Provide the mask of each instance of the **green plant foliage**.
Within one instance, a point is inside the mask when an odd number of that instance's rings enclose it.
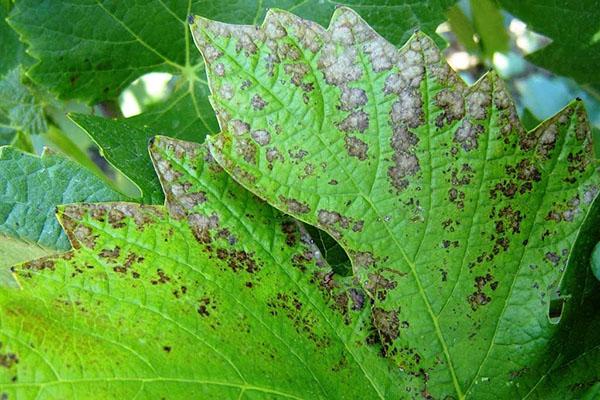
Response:
[[[22,83],[21,70],[17,67],[9,72],[0,81],[0,126],[33,134],[41,134],[47,131],[47,127],[46,120],[41,106],[28,87]]]
[[[156,71],[169,72],[189,78],[190,86],[195,80],[195,75],[203,70],[197,53],[191,48],[186,21],[188,15],[195,13],[226,22],[253,23],[260,21],[268,8],[275,6],[291,9],[318,22],[326,23],[337,4],[333,2],[305,1],[237,1],[229,3],[198,1],[183,2],[171,1],[157,1],[146,5],[120,1],[105,1],[89,2],[82,0],[67,3],[60,1],[23,0],[17,3],[10,17],[10,22],[30,46],[32,54],[41,61],[29,72],[35,81],[46,85],[62,97],[93,101],[116,98],[125,87],[136,78],[146,73]],[[397,41],[406,40],[410,31],[418,27],[432,34],[439,23],[443,21],[445,9],[453,4],[454,0],[434,0],[419,4],[404,0],[393,6],[382,1],[378,4],[356,0],[347,3],[363,11],[386,36]]]
[[[589,127],[581,102],[575,102],[533,131],[526,131],[519,122],[511,100],[501,81],[491,72],[470,88],[450,69],[431,40],[418,33],[399,51],[379,36],[352,10],[339,8],[327,30],[282,11],[270,12],[260,29],[229,25],[198,18],[193,21],[194,39],[205,57],[214,105],[223,133],[208,139],[214,156],[240,183],[276,207],[331,234],[349,254],[356,277],[374,300],[372,317],[387,356],[414,379],[408,384],[415,393],[425,389],[434,397],[510,398],[522,396],[537,384],[555,360],[549,347],[561,328],[549,315],[549,306],[560,286],[560,301],[566,301],[578,287],[560,285],[582,224],[598,191],[599,180],[593,158]],[[570,307],[561,317],[569,320]]]
[[[348,1],[359,13],[329,1],[278,1],[283,10],[264,11],[272,1],[196,2],[39,1],[21,0],[9,19],[39,61],[29,72],[35,81],[63,97],[110,104],[132,80],[147,72],[167,71],[175,75],[173,95],[135,117],[110,119],[80,114],[70,115],[100,146],[104,156],[140,188],[144,205],[132,203],[87,169],[48,152],[39,158],[7,146],[0,153],[0,266],[42,256],[0,271],[0,399],[90,398],[385,399],[596,399],[600,392],[600,313],[599,249],[589,260],[600,235],[600,183],[587,116],[581,100],[574,101],[553,117],[525,128],[502,81],[491,71],[470,87],[446,63],[433,39],[421,32],[409,33],[417,24],[430,33],[453,1],[389,2]],[[472,2],[472,22],[462,32],[487,57],[505,48],[505,36],[493,37],[502,17],[491,1]],[[0,141],[31,148],[23,123],[16,131],[11,123],[0,127]],[[468,17],[449,11],[455,26]]]
[[[398,398],[403,392],[401,374],[380,356],[378,346],[364,343],[371,332],[364,294],[347,280],[336,280],[296,221],[271,208],[240,187],[209,156],[205,146],[158,137],[151,149],[167,198],[166,206],[143,206],[127,203],[84,204],[60,207],[58,215],[76,250],[14,267],[21,290],[0,291],[2,317],[0,331],[1,350],[0,390],[11,398],[157,398],[186,399],[194,397],[227,399],[232,398]]]
[[[479,38],[482,53],[490,60],[496,52],[506,52],[509,48],[509,37],[504,28],[504,17],[493,0],[471,0],[470,3],[474,27]]]
[[[558,74],[571,77],[581,84],[591,84],[600,85],[600,78],[597,67],[600,63],[600,33],[598,23],[600,19],[600,6],[597,0],[566,0],[558,2],[550,2],[543,0],[498,0],[502,7],[512,14],[526,23],[531,30],[538,32],[552,39],[552,43],[540,50],[528,56],[531,61],[540,66]]]
[[[598,244],[594,249],[591,260],[591,266],[594,274],[597,279],[600,280],[600,244]]]
[[[75,163],[61,156],[46,153],[39,157],[19,151],[11,147],[0,147],[0,252],[2,256],[0,266],[9,266],[18,261],[24,261],[52,252],[68,250],[70,247],[67,239],[54,216],[55,205],[66,204],[87,201],[105,201],[126,199],[109,187],[102,179]]]
[[[89,134],[98,145],[106,158],[112,165],[126,175],[139,187],[144,202],[150,204],[161,204],[163,200],[163,194],[156,176],[153,171],[149,155],[146,151],[148,140],[154,136],[161,134],[167,134],[172,137],[192,141],[201,141],[206,134],[218,132],[218,126],[211,107],[206,100],[195,105],[190,96],[184,94],[168,102],[165,106],[160,105],[137,116],[123,119],[109,119],[97,116],[81,114],[71,114],[71,119]],[[208,99],[208,88],[204,85],[195,85],[196,98]]]
[[[208,91],[204,77],[203,64],[197,51],[190,45],[191,41],[186,21],[188,15],[194,12],[214,19],[242,23],[256,23],[262,19],[266,10],[274,5],[285,8],[325,24],[338,3],[314,1],[253,1],[243,0],[225,4],[217,2],[196,1],[190,2],[156,2],[142,6],[120,1],[103,1],[98,3],[26,0],[19,1],[11,17],[11,23],[20,33],[40,62],[31,69],[30,75],[35,81],[48,87],[61,97],[95,101],[116,98],[127,85],[140,76],[149,72],[169,72],[179,76],[177,87],[167,102],[157,104],[134,118],[109,120],[87,116],[73,116],[74,121],[91,135],[111,164],[128,176],[142,191],[144,201],[161,204],[162,193],[150,166],[150,161],[144,149],[149,138],[157,134],[163,134],[182,139],[201,142],[206,134],[218,132],[218,127],[214,115],[207,99]],[[403,0],[394,5],[353,0],[348,3],[357,8],[385,36],[398,43],[404,42],[417,27],[433,35],[438,24],[443,21],[445,11],[455,0],[434,0],[417,4]]]
[[[24,49],[24,47],[19,40],[17,35],[13,29],[7,24],[6,20],[11,4],[0,4],[0,37],[2,40],[0,43],[0,77],[3,76],[13,69],[17,67],[27,59]]]

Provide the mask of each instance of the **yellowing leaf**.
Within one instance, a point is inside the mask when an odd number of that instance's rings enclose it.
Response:
[[[31,262],[13,268],[22,289],[0,291],[1,323],[0,327],[0,391],[10,398],[146,398],[151,399],[228,398],[398,398],[402,393],[400,373],[383,358],[377,345],[366,344],[372,333],[364,293],[347,282],[335,280],[314,246],[296,222],[269,207],[234,182],[208,154],[204,146],[159,137],[152,146],[152,156],[166,193],[167,207],[117,203],[71,205],[59,208],[59,217],[75,250],[63,255]]]
[[[555,312],[549,313],[550,304],[558,297],[567,304],[576,287],[560,287],[582,223],[599,188],[586,115],[581,102],[575,102],[533,131],[526,131],[519,122],[509,94],[495,74],[490,72],[469,88],[446,63],[432,40],[419,33],[399,50],[379,36],[353,10],[339,8],[327,29],[283,11],[270,11],[261,27],[227,25],[197,17],[193,22],[194,39],[205,59],[214,105],[223,133],[209,139],[214,156],[240,183],[276,207],[331,234],[348,252],[356,276],[373,301],[372,318],[387,356],[412,379],[407,389],[437,398],[519,398],[535,387],[556,359],[552,354],[562,346],[552,342],[562,327]],[[561,319],[568,319],[572,307],[566,307]]]

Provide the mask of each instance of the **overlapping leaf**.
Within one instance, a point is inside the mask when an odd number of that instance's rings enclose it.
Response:
[[[152,155],[166,193],[167,206],[142,206],[126,203],[85,204],[61,207],[58,215],[76,249],[63,255],[31,262],[14,268],[22,290],[1,290],[0,351],[0,391],[10,398],[240,398],[362,398],[399,398],[404,392],[401,375],[379,353],[378,345],[368,345],[369,311],[362,292],[332,278],[329,270],[295,221],[269,207],[236,184],[207,153],[206,147],[159,137],[152,146]]]
[[[527,132],[519,122],[511,100],[501,81],[491,72],[470,88],[449,68],[431,39],[418,33],[400,51],[379,36],[353,10],[337,9],[328,30],[283,11],[270,11],[261,27],[229,25],[198,18],[193,21],[194,39],[205,57],[214,106],[224,133],[209,139],[213,155],[240,183],[276,207],[329,232],[349,252],[355,274],[374,301],[372,317],[387,355],[412,378],[408,389],[438,398],[521,398],[537,386],[554,363],[563,343],[557,339],[575,311],[574,305],[548,311],[556,299],[568,303],[580,288],[570,280],[563,281],[565,271],[582,268],[572,263],[572,248],[598,190],[599,179],[593,159],[588,122],[581,102],[575,102],[533,131]]]
[[[526,23],[533,30],[547,36],[552,40],[551,44],[530,55],[529,59],[540,66],[558,74],[571,77],[582,84],[600,85],[600,77],[597,70],[597,66],[600,62],[600,27],[598,23],[600,16],[600,5],[597,0],[567,0],[559,2],[550,2],[542,0],[521,1],[517,0],[499,0],[500,5]]]
[[[85,116],[75,116],[76,122],[93,137],[113,165],[131,178],[142,189],[144,200],[160,205],[162,193],[157,180],[151,173],[150,160],[144,152],[133,159],[125,149],[143,149],[151,136],[162,134],[187,140],[201,142],[206,134],[215,133],[219,129],[207,99],[208,90],[204,77],[203,64],[191,41],[186,21],[189,14],[196,13],[218,20],[241,23],[258,23],[269,7],[285,8],[325,24],[339,2],[311,0],[262,1],[244,0],[231,2],[197,1],[153,1],[142,5],[121,1],[98,1],[78,0],[74,2],[25,0],[19,1],[9,20],[30,46],[30,51],[41,61],[28,73],[37,82],[48,87],[62,97],[93,101],[115,98],[135,79],[149,72],[169,72],[179,77],[177,88],[167,102],[158,104],[135,118],[115,121]],[[385,36],[397,43],[403,43],[416,28],[435,36],[435,29],[444,19],[445,12],[456,0],[433,0],[425,2],[400,1],[390,4],[386,1],[351,0],[346,3],[356,8]],[[122,135],[123,128],[133,125],[135,133]]]
[[[54,209],[57,204],[63,204],[88,201],[124,200],[126,198],[111,188],[101,179],[75,163],[61,156],[46,153],[39,157],[19,151],[11,147],[0,147],[0,255],[1,253],[0,266],[7,267],[15,263],[30,260],[41,255],[67,250],[71,248],[66,237],[54,216]]]
[[[30,134],[41,134],[47,131],[47,125],[41,104],[39,102],[31,92],[30,88],[23,84],[20,67],[16,67],[0,79],[0,128],[26,132]]]

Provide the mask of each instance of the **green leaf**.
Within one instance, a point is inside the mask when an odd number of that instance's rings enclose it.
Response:
[[[31,69],[30,76],[36,81],[49,87],[62,98],[76,98],[94,102],[99,100],[116,98],[127,85],[143,74],[156,71],[169,72],[189,77],[202,73],[197,52],[191,49],[186,20],[188,15],[195,13],[226,22],[258,23],[268,8],[275,6],[292,9],[318,22],[326,23],[338,2],[288,0],[284,1],[238,1],[232,4],[206,1],[174,2],[158,2],[139,4],[110,0],[93,2],[78,0],[67,3],[60,1],[25,0],[17,2],[11,14],[10,23],[22,35],[22,39],[29,44],[31,53],[41,61]],[[391,6],[382,0],[374,3],[361,0],[351,0],[346,3],[353,6],[387,36],[397,42],[404,42],[415,28],[420,28],[433,35],[438,24],[444,20],[444,11],[456,0],[435,0],[418,3],[402,0]]]
[[[542,0],[498,0],[502,7],[527,24],[530,29],[549,37],[553,41],[550,45],[528,56],[529,60],[536,64],[557,74],[574,78],[579,84],[600,84],[600,77],[596,66],[600,64],[600,27],[597,23],[600,19],[600,8],[596,0],[566,0],[558,2],[550,2]]]
[[[598,244],[594,249],[593,254],[592,252],[591,267],[594,275],[599,281],[600,279],[600,244]]]
[[[40,251],[47,253],[70,249],[67,238],[53,216],[56,205],[88,201],[98,201],[121,200],[125,198],[110,188],[97,176],[73,162],[61,156],[46,153],[39,157],[25,153],[11,147],[0,147],[0,236],[9,237],[13,240],[22,242],[23,250],[21,261],[29,260],[38,256]],[[6,242],[1,254],[5,254],[12,245]],[[9,255],[9,260],[2,263],[7,266],[13,258]]]
[[[20,41],[15,31],[7,24],[6,20],[11,4],[0,4],[0,38],[3,38],[0,42],[0,77],[3,76],[13,69],[17,67],[28,59],[25,53],[24,47]]]
[[[30,134],[41,134],[47,131],[47,126],[42,107],[27,86],[21,80],[21,71],[19,66],[9,72],[6,76],[0,79],[0,123],[2,126],[26,132]]]
[[[142,193],[143,202],[149,204],[161,204],[164,198],[159,182],[152,168],[150,158],[146,148],[149,139],[158,134],[167,134],[173,137],[193,141],[202,141],[207,133],[216,133],[218,129],[214,115],[207,101],[208,90],[207,85],[199,83],[180,89],[175,93],[181,92],[165,104],[154,107],[135,117],[116,119],[107,119],[102,117],[82,114],[71,114],[71,119],[93,138],[100,148],[105,158],[115,167],[131,179],[138,187]]]
[[[75,251],[17,266],[13,269],[22,289],[0,292],[1,321],[0,336],[3,366],[0,370],[0,389],[11,398],[168,398],[172,399],[211,398],[371,399],[398,398],[405,394],[400,373],[380,355],[378,345],[368,345],[369,310],[360,291],[330,277],[329,270],[297,224],[238,186],[209,156],[205,146],[158,137],[151,150],[166,193],[167,207],[118,203],[73,205],[59,208],[59,218],[68,233]]]
[[[474,53],[480,51],[479,44],[475,42],[475,38],[476,32],[469,18],[464,13],[458,4],[450,8],[447,15],[449,24],[452,32],[455,34],[460,44],[461,44],[465,47],[467,51]]]
[[[504,26],[504,17],[493,0],[471,0],[470,2],[473,19],[473,23],[479,37],[481,44],[482,51],[484,56],[491,60],[495,52],[503,53],[509,51],[509,37]]]
[[[111,164],[124,173],[141,189],[145,202],[161,203],[162,195],[157,180],[151,171],[145,149],[148,138],[158,133],[199,142],[203,141],[206,134],[218,132],[216,120],[207,99],[208,90],[204,77],[203,64],[197,52],[192,46],[186,19],[193,12],[216,19],[241,23],[256,23],[262,19],[267,9],[274,6],[292,9],[325,25],[337,3],[314,0],[258,1],[243,0],[230,5],[217,2],[194,1],[188,2],[157,2],[141,6],[121,1],[99,1],[95,3],[79,0],[74,2],[26,0],[18,2],[11,16],[11,23],[30,45],[30,51],[41,61],[28,72],[34,80],[48,87],[62,98],[76,98],[91,102],[115,98],[135,79],[148,72],[169,72],[179,76],[178,86],[167,102],[157,104],[137,117],[116,121],[102,121],[98,119],[74,116],[75,121],[91,135]],[[418,4],[405,0],[390,5],[384,2],[374,4],[363,0],[352,0],[347,3],[355,7],[385,35],[396,42],[404,42],[417,27],[433,35],[438,24],[444,20],[444,12],[456,0],[434,0]],[[132,149],[141,150],[142,156],[131,157]],[[132,134],[126,134],[123,130],[135,127]]]
[[[561,283],[561,288],[570,287],[569,300],[563,304],[558,303],[553,307],[560,310],[563,306],[563,314],[569,316],[561,320],[560,329],[553,339],[560,348],[554,361],[539,383],[527,395],[527,399],[553,400],[582,399],[597,399],[600,388],[600,336],[598,332],[600,328],[600,282],[594,278],[590,269],[590,254],[600,236],[600,199],[597,198],[588,214],[572,252],[571,268],[567,271]]]
[[[529,133],[521,126],[511,100],[499,77],[490,72],[469,88],[445,62],[433,41],[418,33],[400,51],[380,37],[352,10],[340,7],[327,30],[282,11],[271,11],[260,29],[223,24],[197,17],[192,27],[195,41],[206,59],[212,98],[223,133],[208,139],[214,156],[236,180],[272,205],[330,233],[349,254],[356,277],[373,298],[372,317],[387,356],[412,377],[407,385],[415,394],[423,391],[435,398],[519,398],[538,383],[562,346],[551,341],[562,325],[549,315],[549,306],[569,265],[572,248],[600,184],[593,157],[590,130],[582,103],[577,101]],[[561,287],[560,299],[566,303],[577,287]],[[561,316],[568,320],[571,306]]]

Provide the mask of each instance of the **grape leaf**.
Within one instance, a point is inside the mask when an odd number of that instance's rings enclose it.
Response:
[[[274,206],[331,234],[349,254],[355,275],[373,299],[372,318],[387,356],[414,379],[407,385],[414,393],[423,391],[435,398],[520,398],[539,382],[560,345],[551,342],[562,326],[548,307],[557,295],[565,303],[578,287],[559,287],[570,260],[573,245],[599,186],[586,112],[579,100],[529,133],[521,126],[512,102],[500,79],[491,72],[469,88],[443,59],[434,42],[419,32],[400,51],[375,33],[356,13],[346,8],[337,9],[327,30],[284,11],[270,11],[261,27],[229,25],[197,17],[193,21],[194,40],[205,57],[214,106],[223,134],[208,138],[214,157],[238,182]],[[561,317],[568,321],[572,307],[567,307]]]
[[[152,110],[125,120],[128,124],[120,125],[120,121],[101,121],[92,117],[74,117],[77,123],[93,137],[111,164],[130,177],[142,191],[144,200],[160,204],[162,195],[158,182],[151,172],[148,156],[130,157],[130,149],[145,148],[147,140],[158,133],[187,140],[201,142],[207,133],[215,133],[218,129],[214,114],[207,100],[208,89],[204,78],[203,63],[191,42],[186,22],[187,16],[194,12],[216,19],[246,23],[258,23],[268,8],[274,6],[290,9],[321,22],[326,22],[338,2],[313,0],[259,1],[242,0],[224,3],[203,1],[175,2],[158,1],[141,5],[120,1],[96,1],[78,0],[74,2],[25,0],[18,3],[12,13],[10,21],[30,46],[30,51],[41,61],[28,72],[35,81],[47,86],[63,98],[77,98],[92,102],[116,98],[127,85],[145,73],[160,71],[180,75],[179,85],[168,101],[154,106]],[[392,5],[382,1],[349,0],[348,4],[354,6],[386,36],[396,42],[404,42],[415,28],[420,28],[433,35],[438,24],[443,21],[445,11],[456,0],[434,0],[418,3],[402,0]],[[122,134],[122,127],[136,125],[135,134]]]
[[[125,200],[125,197],[109,187],[103,180],[77,164],[61,156],[45,153],[40,157],[25,153],[11,147],[0,147],[0,252],[3,256],[0,265],[9,266],[18,261],[27,261],[43,254],[47,254],[70,248],[67,238],[54,217],[54,210],[57,205],[87,201]],[[17,253],[17,244],[20,249]]]
[[[513,0],[499,0],[500,4],[509,12],[526,23],[531,30],[538,32],[552,39],[551,44],[528,56],[529,60],[536,64],[557,74],[574,78],[579,84],[600,84],[600,77],[596,68],[600,63],[600,5],[597,0],[567,0],[559,2],[550,2],[542,0],[531,0],[527,1]]]
[[[67,3],[60,1],[25,0],[17,2],[10,16],[10,22],[30,47],[31,53],[41,61],[31,69],[30,75],[34,80],[46,85],[62,97],[95,101],[114,98],[134,79],[148,72],[159,71],[183,75],[193,81],[195,75],[203,71],[197,52],[190,50],[189,32],[185,22],[188,15],[195,13],[228,22],[257,23],[264,15],[267,8],[275,6],[292,9],[312,19],[325,23],[338,3],[331,1],[237,1],[225,3],[202,1],[158,1],[141,4],[110,0],[97,1],[79,0]],[[420,27],[433,35],[437,25],[443,21],[446,8],[453,4],[455,0],[435,0],[419,3],[403,0],[391,5],[384,1],[368,2],[361,0],[351,0],[346,3],[357,8],[385,35],[395,41],[404,42],[413,30]]]
[[[331,399],[354,398],[399,398],[403,392],[401,375],[380,355],[378,346],[365,343],[371,333],[364,295],[347,281],[330,278],[329,269],[295,221],[263,203],[234,182],[209,155],[205,146],[158,137],[150,149],[167,196],[166,207],[116,203],[73,205],[59,208],[58,215],[76,250],[60,255],[13,267],[22,289],[0,291],[1,323],[0,390],[11,398],[166,398],[173,399],[206,398],[310,398]]]
[[[47,125],[42,106],[29,89],[21,80],[21,71],[20,67],[16,67],[0,80],[0,126],[33,134],[40,134],[45,133],[47,129]]]
[[[6,20],[11,4],[0,4],[0,37],[3,39],[0,42],[0,76],[3,76],[13,69],[17,67],[28,59],[23,46],[14,30],[7,24]]]
[[[190,141],[201,141],[206,134],[218,132],[218,127],[211,108],[207,101],[197,102],[193,99],[207,98],[208,90],[207,85],[195,85],[184,90],[195,90],[195,96],[185,93],[164,104],[134,117],[122,119],[109,119],[97,116],[82,114],[70,114],[71,119],[85,131],[99,146],[103,155],[110,163],[133,181],[138,187],[142,194],[142,202],[149,204],[161,204],[164,199],[160,184],[152,168],[150,158],[146,149],[148,140],[154,136],[161,134]]]
[[[591,267],[594,275],[600,282],[600,244],[599,242],[594,249],[591,260]]]

